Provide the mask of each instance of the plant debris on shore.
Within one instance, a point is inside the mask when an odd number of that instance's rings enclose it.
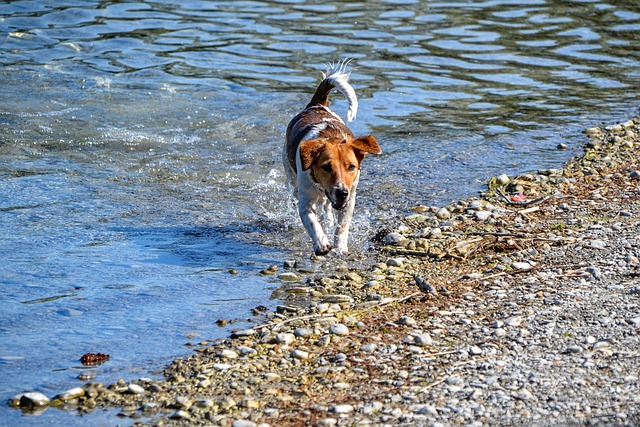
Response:
[[[492,179],[482,197],[438,208],[418,205],[414,214],[382,223],[376,239],[376,264],[367,269],[322,266],[320,275],[287,260],[284,273],[273,267],[269,273],[280,274],[282,306],[266,315],[267,321],[250,329],[234,331],[229,338],[201,343],[191,356],[175,360],[164,372],[164,380],[140,379],[108,385],[90,383],[48,399],[33,392],[18,394],[9,404],[31,410],[53,405],[85,412],[107,407],[121,408],[121,415],[146,425],[292,426],[569,425],[640,425],[640,134],[640,118],[616,125],[585,130],[588,139],[584,155],[567,163],[562,169],[540,171],[511,178],[505,175]]]

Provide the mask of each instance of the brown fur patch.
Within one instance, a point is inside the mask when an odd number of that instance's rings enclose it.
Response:
[[[361,160],[356,155],[355,151],[350,143],[335,142],[335,140],[325,144],[313,165],[313,174],[316,179],[325,189],[329,190],[340,185],[351,191],[353,182],[357,176]]]
[[[340,138],[322,139],[303,141],[300,145],[300,154],[303,170],[311,169],[311,174],[315,182],[320,183],[323,188],[329,191],[337,186],[342,186],[350,191],[366,153],[380,154],[381,150],[374,137],[370,135],[356,139],[349,136],[345,139]]]

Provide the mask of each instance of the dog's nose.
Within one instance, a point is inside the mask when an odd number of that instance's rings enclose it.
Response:
[[[349,195],[349,191],[345,189],[337,189],[335,192],[336,198],[342,200],[346,199]]]

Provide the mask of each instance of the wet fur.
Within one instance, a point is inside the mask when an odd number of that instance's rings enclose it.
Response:
[[[283,159],[285,170],[294,188],[294,195],[298,200],[299,214],[304,225],[313,242],[314,252],[318,255],[324,255],[331,251],[332,247],[318,219],[319,211],[323,209],[330,228],[337,219],[333,242],[341,254],[348,254],[348,233],[355,205],[356,191],[359,180],[361,165],[366,153],[381,154],[380,148],[375,138],[370,135],[356,138],[340,116],[331,111],[328,105],[329,92],[336,87],[349,101],[348,119],[352,120],[356,116],[358,104],[355,92],[348,82],[349,75],[346,71],[346,62],[339,63],[329,66],[311,101],[304,110],[293,118],[287,128]]]

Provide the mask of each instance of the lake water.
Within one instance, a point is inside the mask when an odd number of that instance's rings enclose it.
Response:
[[[353,57],[351,81],[360,98],[360,111],[352,127],[356,134],[374,133],[385,154],[365,159],[351,246],[357,255],[366,255],[376,219],[400,213],[417,204],[439,205],[476,194],[490,176],[555,167],[582,149],[582,128],[629,119],[638,113],[640,78],[640,3],[636,1],[554,0],[317,2],[301,0],[261,1],[16,1],[0,3],[0,318],[0,425],[131,425],[108,410],[83,417],[51,409],[38,416],[25,416],[3,404],[19,391],[38,390],[50,395],[84,384],[77,375],[90,372],[101,382],[155,376],[173,358],[191,353],[184,344],[228,335],[229,330],[216,327],[216,319],[235,319],[241,327],[257,305],[276,306],[270,296],[280,283],[257,272],[284,259],[307,259],[312,249],[295,213],[279,159],[288,120],[308,102],[326,62]],[[110,353],[111,361],[91,371],[77,361],[86,352]],[[339,94],[333,96],[333,108],[344,116],[347,106]],[[555,149],[560,142],[569,145],[567,150]]]

